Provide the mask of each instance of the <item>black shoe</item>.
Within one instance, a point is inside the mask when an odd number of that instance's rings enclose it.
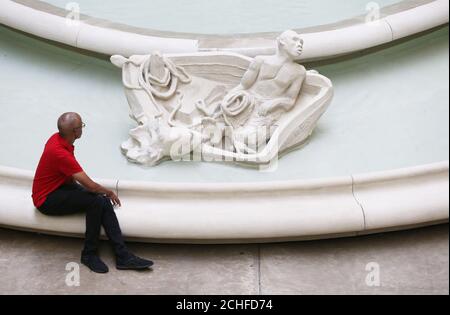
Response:
[[[117,259],[116,268],[119,270],[144,270],[150,268],[154,264],[152,261],[141,258],[131,254],[126,258],[128,259]]]
[[[82,256],[81,260],[82,264],[86,266],[92,271],[96,273],[104,274],[109,272],[109,268],[108,267],[97,255],[90,255],[86,256]]]

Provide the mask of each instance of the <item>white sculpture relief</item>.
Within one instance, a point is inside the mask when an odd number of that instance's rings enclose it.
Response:
[[[178,159],[189,157],[194,153],[206,160],[233,161],[256,164],[268,163],[281,152],[301,144],[310,136],[321,116],[326,110],[333,96],[332,84],[328,79],[313,71],[309,71],[295,62],[303,51],[303,39],[293,31],[286,31],[277,39],[278,49],[274,56],[260,56],[253,59],[241,55],[226,53],[204,53],[177,55],[163,55],[156,53],[144,56],[133,56],[128,59],[121,56],[112,56],[111,61],[122,69],[123,79],[132,117],[139,125],[130,132],[130,139],[122,144],[122,151],[131,162],[152,166],[165,159]]]

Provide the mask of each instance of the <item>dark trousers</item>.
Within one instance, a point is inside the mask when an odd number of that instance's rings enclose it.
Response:
[[[49,195],[44,203],[38,210],[45,215],[55,216],[59,216],[85,212],[86,214],[86,221],[85,244],[82,255],[96,255],[98,250],[99,240],[102,225],[114,248],[117,258],[124,258],[128,255],[128,251],[125,245],[119,223],[112,205],[110,199],[102,195],[96,194],[88,191],[78,184],[65,184]]]

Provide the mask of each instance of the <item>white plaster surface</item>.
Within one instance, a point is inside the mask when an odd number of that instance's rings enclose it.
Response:
[[[0,61],[3,70],[0,74],[2,84],[0,126],[0,141],[1,145],[0,164],[30,170],[35,168],[46,140],[56,129],[55,122],[61,112],[73,110],[81,113],[87,124],[84,136],[76,145],[76,154],[88,173],[97,178],[103,178],[171,182],[244,182],[333,177],[414,166],[448,160],[449,144],[448,37],[448,28],[392,48],[363,57],[316,68],[335,83],[335,97],[332,106],[320,122],[310,144],[301,150],[287,155],[281,159],[275,172],[263,173],[250,169],[221,164],[183,163],[167,162],[153,169],[145,169],[129,164],[119,151],[120,144],[127,139],[128,131],[135,125],[128,117],[128,104],[123,92],[120,71],[107,61],[79,55],[26,37],[5,29],[0,31]]]
[[[99,181],[106,187],[117,190],[117,195],[121,198],[123,207],[115,210],[126,238],[147,242],[190,243],[233,243],[272,242],[330,238],[380,232],[448,222],[449,212],[448,188],[449,184],[448,163],[430,165],[401,170],[333,179],[279,182],[229,184],[173,184],[120,181]],[[60,217],[51,217],[43,215],[33,207],[30,197],[33,173],[17,169],[1,167],[0,172],[0,226],[60,235],[84,236],[85,226],[83,214]]]
[[[261,56],[251,59],[243,55],[220,52],[190,54],[162,55],[158,53],[147,55],[136,55],[129,58],[117,55],[111,57],[112,63],[122,70],[122,79],[130,108],[130,117],[136,121],[136,127],[129,132],[131,138],[121,145],[122,152],[130,162],[147,166],[155,166],[165,159],[180,160],[195,151],[199,152],[202,161],[235,161],[252,164],[263,164],[278,158],[286,151],[303,143],[311,136],[318,121],[331,103],[333,94],[332,84],[329,79],[296,63],[295,58],[302,54],[304,40],[295,32],[290,30],[282,33],[277,41],[278,49],[274,56]]]

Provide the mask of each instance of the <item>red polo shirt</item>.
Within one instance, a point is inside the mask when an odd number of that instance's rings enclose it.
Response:
[[[39,208],[45,201],[48,195],[65,183],[71,181],[73,175],[83,171],[83,170],[77,161],[74,155],[74,146],[68,142],[57,133],[50,138],[47,142],[36,171],[33,183],[32,196],[35,207]]]

